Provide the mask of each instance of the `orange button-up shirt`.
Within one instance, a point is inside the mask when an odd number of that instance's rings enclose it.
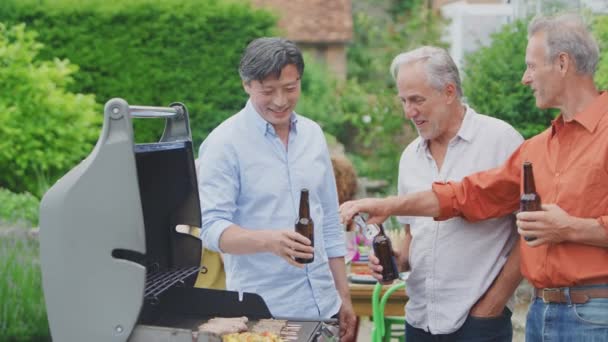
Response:
[[[438,197],[441,209],[438,220],[460,215],[473,221],[504,215],[516,211],[519,207],[523,161],[532,162],[536,188],[543,204],[556,204],[572,216],[583,218],[596,218],[608,231],[608,92],[604,92],[589,106],[575,115],[573,120],[565,123],[561,115],[555,119],[547,130],[523,143],[501,167],[467,176],[462,182],[434,183],[433,190]],[[566,287],[591,284],[608,283],[608,248],[599,247],[571,242],[563,242],[530,247],[525,243],[520,243],[522,274],[537,288],[556,287]]]

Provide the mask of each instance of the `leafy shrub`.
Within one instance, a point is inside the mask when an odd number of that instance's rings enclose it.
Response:
[[[499,118],[511,124],[526,138],[530,137],[544,130],[550,123],[554,115],[550,110],[541,110],[536,107],[533,92],[521,83],[521,79],[525,70],[525,53],[527,42],[527,24],[522,21],[517,21],[512,24],[505,25],[500,31],[492,35],[492,42],[489,46],[483,47],[465,57],[463,84],[463,91],[469,104],[479,112]]]
[[[5,189],[0,188],[0,225],[13,225],[24,226],[27,228],[38,225],[38,216],[39,200],[34,196],[28,193],[17,194]]]
[[[43,296],[39,258],[39,249],[37,240],[26,236],[6,236],[0,238],[0,289],[0,341],[51,341]]]
[[[65,89],[72,81],[72,75],[78,68],[66,60],[39,61],[37,57],[42,45],[36,42],[34,32],[25,30],[25,25],[17,25],[10,28],[0,23],[0,87],[0,157],[0,186],[16,192],[28,191],[40,196],[40,183],[46,179],[55,179],[84,157],[91,149],[97,133],[96,128],[101,120],[97,113],[100,108],[95,104],[93,96],[70,93]]]
[[[597,41],[600,46],[600,58],[595,78],[597,84],[599,88],[604,90],[608,88],[608,15],[604,15],[596,17],[594,22],[593,29],[594,35]]]
[[[122,97],[132,104],[165,106],[174,101],[183,102],[189,108],[194,142],[196,147],[208,133],[224,119],[244,106],[246,97],[237,71],[240,57],[246,45],[254,38],[271,35],[275,27],[276,18],[267,12],[252,9],[248,4],[213,0],[140,0],[118,1],[96,0],[3,0],[0,6],[0,21],[25,22],[39,32],[39,39],[45,44],[41,56],[47,58],[54,56],[67,59],[81,67],[70,89],[81,92],[94,93],[101,104],[112,98]],[[156,141],[162,132],[163,120],[134,120],[136,140],[140,142]]]
[[[446,46],[440,39],[444,22],[439,15],[428,8],[423,1],[417,0],[411,1],[405,6],[396,0],[393,5],[401,7],[398,12],[393,12],[394,17],[380,17],[368,15],[377,7],[377,2],[369,0],[360,11],[354,14],[355,26],[354,43],[349,47],[348,54],[349,80],[346,85],[338,89],[339,101],[345,109],[346,121],[354,128],[349,131],[347,137],[341,139],[346,145],[347,150],[351,155],[360,175],[387,180],[391,185],[388,191],[395,193],[399,158],[406,145],[417,136],[410,122],[404,118],[403,112],[398,100],[396,87],[389,72],[390,62],[398,54],[423,45]]]
[[[517,21],[506,26],[493,36],[491,45],[483,47],[466,57],[463,86],[465,95],[469,103],[480,112],[500,118],[508,122],[516,128],[524,137],[528,138],[546,129],[558,111],[554,110],[541,110],[536,107],[532,91],[520,82],[525,70],[525,51],[527,43],[527,24],[523,21]],[[608,82],[608,16],[595,16],[592,31],[600,46],[600,59],[595,79],[600,88],[607,88]]]
[[[322,65],[314,60],[311,56],[305,54],[305,68],[301,83],[301,96],[296,109],[297,112],[315,121],[321,125],[325,132],[330,134],[342,141],[343,133],[346,129],[345,125],[346,119],[340,109],[339,99],[336,98],[336,90],[338,83],[330,74],[326,66]]]
[[[311,62],[307,62],[302,81],[302,92],[301,99],[298,104],[297,111],[318,122],[323,128],[326,133],[330,134],[347,147],[350,157],[355,165],[360,176],[386,179],[390,182],[396,179],[397,174],[396,170],[401,152],[405,145],[403,130],[410,131],[404,122],[404,118],[395,96],[394,89],[376,89],[373,93],[365,88],[362,83],[355,79],[339,81],[331,77],[324,66]],[[410,140],[414,136],[407,136]]]

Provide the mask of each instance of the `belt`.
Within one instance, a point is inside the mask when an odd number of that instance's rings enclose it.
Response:
[[[608,298],[608,288],[570,288],[570,303],[575,304],[582,304],[587,302],[593,298]],[[544,303],[560,303],[565,304],[569,303],[567,299],[565,288],[545,288],[541,289],[535,288],[534,292],[535,296],[542,299]]]

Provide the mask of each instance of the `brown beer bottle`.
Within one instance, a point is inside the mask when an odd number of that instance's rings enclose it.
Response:
[[[541,200],[540,196],[536,193],[535,184],[532,165],[530,162],[523,162],[523,193],[520,200],[520,212],[529,211],[538,211],[542,210],[541,205]],[[534,241],[537,237],[523,237],[527,241]]]
[[[299,208],[299,216],[296,222],[295,227],[295,231],[299,233],[307,238],[311,241],[311,247],[315,248],[314,247],[314,223],[310,215],[309,197],[309,193],[307,189],[301,189],[301,194]],[[313,257],[308,259],[299,258],[295,258],[296,262],[304,264],[311,263],[314,261],[314,253]]]
[[[378,234],[374,237],[373,242],[373,247],[374,253],[379,260],[382,267],[382,281],[391,281],[397,279],[399,276],[399,274],[395,258],[392,247],[392,244],[389,238],[385,233],[382,224],[378,224]]]

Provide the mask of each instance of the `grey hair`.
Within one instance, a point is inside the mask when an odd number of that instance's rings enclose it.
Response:
[[[430,86],[438,90],[443,90],[447,84],[452,83],[455,87],[458,98],[462,97],[462,90],[461,81],[458,69],[455,63],[447,51],[442,48],[431,46],[424,46],[414,50],[402,53],[396,56],[393,60],[391,64],[390,70],[394,80],[396,80],[398,75],[399,69],[402,65],[420,62],[425,63],[426,68],[426,72]]]
[[[532,20],[528,27],[528,39],[537,33],[541,32],[545,33],[547,52],[546,57],[548,61],[552,61],[561,53],[567,53],[574,61],[577,72],[581,74],[593,76],[596,70],[599,57],[599,48],[597,42],[587,28],[583,20],[579,15],[573,14],[564,14],[553,17],[537,17]]]
[[[264,37],[253,40],[249,43],[242,56],[239,67],[239,73],[242,80],[247,83],[253,80],[261,81],[270,76],[280,77],[281,72],[284,67],[290,64],[295,65],[301,77],[304,69],[304,60],[301,52],[295,44],[291,41],[286,39],[275,37]]]

